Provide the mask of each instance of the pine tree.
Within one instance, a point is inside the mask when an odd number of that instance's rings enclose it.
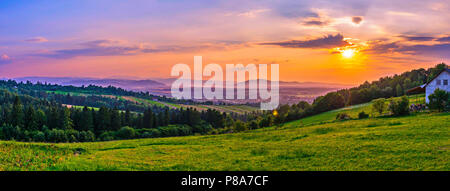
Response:
[[[73,127],[73,122],[71,118],[70,117],[70,110],[68,108],[64,108],[62,109],[61,110],[61,114],[59,120],[59,124],[58,124],[60,129],[66,130],[74,128]]]
[[[25,130],[29,130],[30,131],[34,130],[38,130],[38,126],[35,112],[34,108],[31,105],[27,107],[26,113],[24,117],[24,126]]]
[[[119,111],[116,109],[114,109],[111,114],[111,130],[115,131],[120,129],[121,125],[120,116]]]
[[[16,96],[14,101],[12,113],[12,121],[11,121],[13,126],[16,126],[23,127],[24,121],[23,107],[21,103],[20,98],[17,96]]]
[[[131,126],[131,113],[129,109],[126,109],[124,117],[124,125],[127,126]]]
[[[82,120],[81,118],[80,125],[80,129],[84,131],[91,130],[92,132],[94,125],[92,113],[88,107],[86,106],[85,106],[82,111],[81,116]]]
[[[40,109],[39,109],[35,112],[35,116],[34,121],[35,121],[37,126],[37,130],[42,130],[42,127],[46,124],[47,118],[44,111]]]

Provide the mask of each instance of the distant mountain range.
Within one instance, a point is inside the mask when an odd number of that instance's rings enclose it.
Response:
[[[163,83],[153,80],[142,80],[120,79],[111,79],[107,78],[103,79],[95,78],[89,78],[67,77],[22,77],[13,79],[17,81],[22,81],[24,82],[29,81],[33,83],[40,82],[44,83],[45,82],[54,84],[67,85],[80,86],[85,85],[85,86],[89,85],[106,86],[113,86],[118,87],[129,90],[142,91],[149,89],[158,88],[163,88],[168,86]]]
[[[140,80],[125,79],[107,78],[92,78],[70,77],[20,77],[18,78],[14,78],[14,80],[24,82],[29,81],[33,83],[40,82],[54,83],[62,85],[69,85],[78,86],[86,85],[110,86],[108,85],[119,87],[130,90],[158,89],[165,88],[170,88],[170,86],[177,78],[159,78]],[[279,84],[281,86],[293,86],[305,88],[310,87],[340,88],[345,88],[352,87],[355,85],[349,84],[332,83],[314,82],[307,82],[285,81],[280,81]],[[270,80],[266,82],[269,84],[272,82]],[[251,81],[247,81],[245,83],[247,84]]]
[[[165,78],[143,79],[134,80],[130,79],[104,78],[106,79],[96,78],[68,77],[20,77],[13,80],[25,82],[29,81],[33,83],[39,82],[46,83],[44,82],[55,84],[65,85],[82,86],[94,85],[106,87],[110,85],[132,91],[138,91],[149,92],[152,94],[170,96],[171,84],[178,78]],[[281,81],[279,82],[281,101],[287,103],[294,103],[300,100],[305,100],[311,102],[316,96],[323,95],[328,92],[340,89],[353,87],[354,85],[334,83],[308,82]],[[250,81],[246,81],[245,84],[246,90]],[[268,81],[268,87],[270,87],[270,81]]]

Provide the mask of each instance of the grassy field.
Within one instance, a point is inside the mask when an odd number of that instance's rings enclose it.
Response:
[[[220,105],[201,105],[203,104],[192,105],[178,104],[166,102],[140,98],[135,97],[131,96],[125,96],[105,95],[100,95],[102,96],[115,99],[126,100],[139,103],[139,104],[143,104],[147,106],[152,106],[154,105],[160,107],[168,107],[173,109],[186,108],[192,108],[201,111],[209,109],[213,109],[217,110],[221,112],[232,113],[243,114],[249,112],[257,111],[260,108],[243,105],[232,105],[228,106]],[[78,96],[84,96],[93,95],[88,92],[82,93],[73,92],[55,91],[47,91],[47,93],[52,93],[66,95],[68,94]],[[75,107],[84,107],[82,106],[74,106]]]
[[[450,170],[449,158],[450,140],[450,113],[418,113],[402,117],[378,117],[358,120],[334,121],[336,114],[344,111],[354,117],[361,111],[370,112],[370,104],[364,104],[329,112],[285,124],[284,126],[261,129],[240,133],[217,135],[159,138],[87,143],[62,143],[58,144],[38,143],[22,143],[7,141],[0,142],[0,170]]]

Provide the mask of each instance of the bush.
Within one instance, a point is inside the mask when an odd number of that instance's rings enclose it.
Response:
[[[124,139],[131,139],[136,137],[136,133],[134,129],[130,127],[126,126],[121,128],[116,132],[116,136],[119,138]]]
[[[213,128],[210,124],[205,122],[206,121],[202,121],[200,124],[196,125],[195,124],[192,128],[192,131],[195,135],[195,133],[204,134],[212,130]]]
[[[80,132],[84,134],[82,136],[80,133],[80,139],[82,139],[82,141],[87,142],[91,142],[95,141],[95,135],[92,131],[88,130],[89,131],[84,131]]]
[[[8,140],[20,140],[22,135],[21,129],[17,126],[7,125],[3,125],[1,129],[2,133],[3,139]]]
[[[359,119],[364,119],[369,117],[369,114],[367,114],[363,111],[359,113],[358,116]]]
[[[256,120],[252,120],[249,124],[249,128],[252,129],[258,129],[259,127],[259,125],[257,121]]]
[[[110,131],[106,131],[99,135],[99,139],[103,141],[110,141],[115,139],[115,133]]]
[[[344,113],[339,113],[336,115],[336,119],[339,120],[347,120],[352,118],[348,115],[349,114]]]
[[[247,129],[247,128],[246,124],[238,120],[239,121],[236,121],[234,129],[234,132],[239,132],[248,130]]]
[[[439,111],[439,112],[444,111],[449,109],[450,101],[450,94],[444,90],[437,89],[432,93],[434,94],[429,95],[429,103],[428,105],[430,109],[435,109]]]
[[[44,142],[45,140],[45,134],[42,132],[40,131],[36,131],[34,132],[32,137],[33,141],[38,142]]]
[[[184,136],[191,135],[192,133],[192,128],[190,126],[186,125],[183,125],[179,127],[178,135],[180,136]]]
[[[179,134],[179,130],[177,126],[171,125],[170,126],[160,127],[158,128],[161,133],[162,138],[163,137],[178,136]]]
[[[405,115],[409,114],[409,101],[407,97],[405,96],[403,96],[399,99],[392,99],[390,102],[388,107],[392,114],[392,115],[396,116]]]
[[[65,131],[63,130],[55,129],[51,129],[53,130],[48,131],[47,137],[47,141],[52,142],[68,142],[69,140],[69,139]]]
[[[372,110],[379,113],[381,115],[384,111],[386,107],[386,100],[383,98],[379,98],[381,99],[376,99],[371,102],[373,102],[372,106]]]

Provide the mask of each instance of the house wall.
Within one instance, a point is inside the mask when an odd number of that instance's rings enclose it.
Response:
[[[448,93],[450,90],[450,85],[446,85],[444,85],[443,80],[446,79],[449,81],[449,84],[450,84],[450,73],[446,71],[443,72],[431,82],[426,86],[426,103],[430,103],[429,102],[428,96],[432,94],[435,90],[436,89],[438,88],[442,90],[446,90]],[[436,81],[439,80],[441,80],[441,85],[436,85]]]

